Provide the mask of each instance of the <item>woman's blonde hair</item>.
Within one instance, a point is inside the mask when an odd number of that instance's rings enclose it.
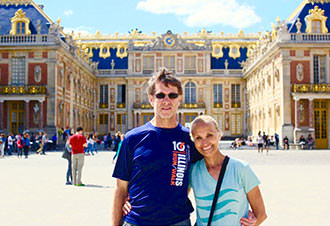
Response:
[[[209,122],[213,123],[216,129],[221,133],[221,130],[219,129],[217,121],[211,116],[209,115],[201,115],[197,117],[191,122],[190,129],[190,136],[193,142],[194,140],[192,134],[193,129],[195,125],[201,122],[205,123],[209,123]]]

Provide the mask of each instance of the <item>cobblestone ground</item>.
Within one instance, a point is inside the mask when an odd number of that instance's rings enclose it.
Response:
[[[113,168],[112,159],[114,152],[100,152],[94,156],[87,156],[83,173],[83,182],[88,186],[84,187],[65,186],[65,175],[67,164],[66,160],[62,159],[60,152],[49,152],[46,156],[32,155],[27,159],[18,159],[14,155],[0,160],[0,222],[1,226],[85,226],[109,226],[112,196],[115,180],[111,178]],[[328,212],[330,200],[329,188],[330,184],[329,176],[330,170],[330,151],[272,151],[267,157],[266,153],[258,154],[256,150],[223,150],[228,155],[248,161],[261,181],[261,190],[265,201],[268,218],[263,225],[276,226],[329,226]]]

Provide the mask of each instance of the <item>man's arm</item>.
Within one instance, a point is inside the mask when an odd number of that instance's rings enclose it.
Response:
[[[122,209],[125,202],[128,196],[128,181],[117,179],[116,182],[116,186],[114,192],[112,208],[112,212],[111,223],[112,226],[116,226],[120,225],[120,222],[123,215],[123,213]]]

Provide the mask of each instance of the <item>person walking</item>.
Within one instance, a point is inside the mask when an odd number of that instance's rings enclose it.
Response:
[[[18,158],[22,158],[23,146],[23,139],[21,135],[18,135],[17,138],[16,142],[17,150],[17,154]]]
[[[289,150],[289,140],[287,136],[286,135],[283,139],[283,143],[284,149]]]
[[[8,145],[8,155],[12,155],[12,153],[14,149],[14,140],[13,135],[14,134],[10,133],[7,139]]]
[[[70,147],[69,140],[68,138],[65,144],[65,146],[62,156],[63,158],[67,159],[68,163],[68,165],[66,175],[66,185],[71,185],[72,183],[72,166],[71,168],[72,162],[72,151]]]
[[[5,150],[5,139],[6,141],[5,136],[4,134],[1,134],[0,139],[0,158],[4,158]]]
[[[83,134],[83,129],[82,127],[78,127],[76,133],[69,138],[69,146],[71,147],[72,151],[72,181],[73,185],[78,186],[85,186],[85,184],[83,184],[81,180],[82,174],[82,170],[84,163],[84,147],[87,147],[87,142],[86,138]]]
[[[258,153],[263,153],[264,139],[262,135],[261,134],[261,130],[260,132],[259,130],[257,139],[258,149]]]
[[[114,164],[115,163],[115,159],[118,157],[121,147],[122,143],[124,139],[124,134],[121,134],[121,139],[118,146],[117,151],[113,158],[112,163]]]
[[[28,133],[24,133],[23,136],[23,149],[25,158],[28,158],[29,151],[31,147],[30,138],[29,140],[29,135]]]
[[[46,154],[45,152],[47,151],[48,147],[48,143],[49,139],[48,141],[47,133],[45,132],[44,131],[42,138],[41,142],[42,142],[43,147],[42,149],[42,153],[40,154],[44,155]]]
[[[40,131],[36,138],[36,143],[37,143],[39,147],[36,152],[36,154],[40,154],[42,152],[43,146],[42,141],[43,133]]]
[[[276,132],[275,134],[275,142],[276,150],[279,150],[279,136]]]

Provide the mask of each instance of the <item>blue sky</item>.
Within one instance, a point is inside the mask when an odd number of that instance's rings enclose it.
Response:
[[[94,34],[97,30],[104,34],[113,34],[118,31],[121,34],[126,34],[132,29],[138,28],[144,33],[150,34],[154,31],[158,34],[166,33],[167,30],[172,30],[172,32],[181,34],[186,31],[189,33],[196,33],[203,29],[217,33],[223,32],[228,33],[237,33],[241,29],[246,33],[252,33],[263,32],[267,30],[271,30],[271,24],[276,22],[276,18],[287,19],[303,0],[278,0],[274,1],[260,0],[95,0],[91,1],[65,0],[34,0],[38,4],[43,4],[45,13],[54,21],[60,18],[65,31],[73,30],[78,32]]]

